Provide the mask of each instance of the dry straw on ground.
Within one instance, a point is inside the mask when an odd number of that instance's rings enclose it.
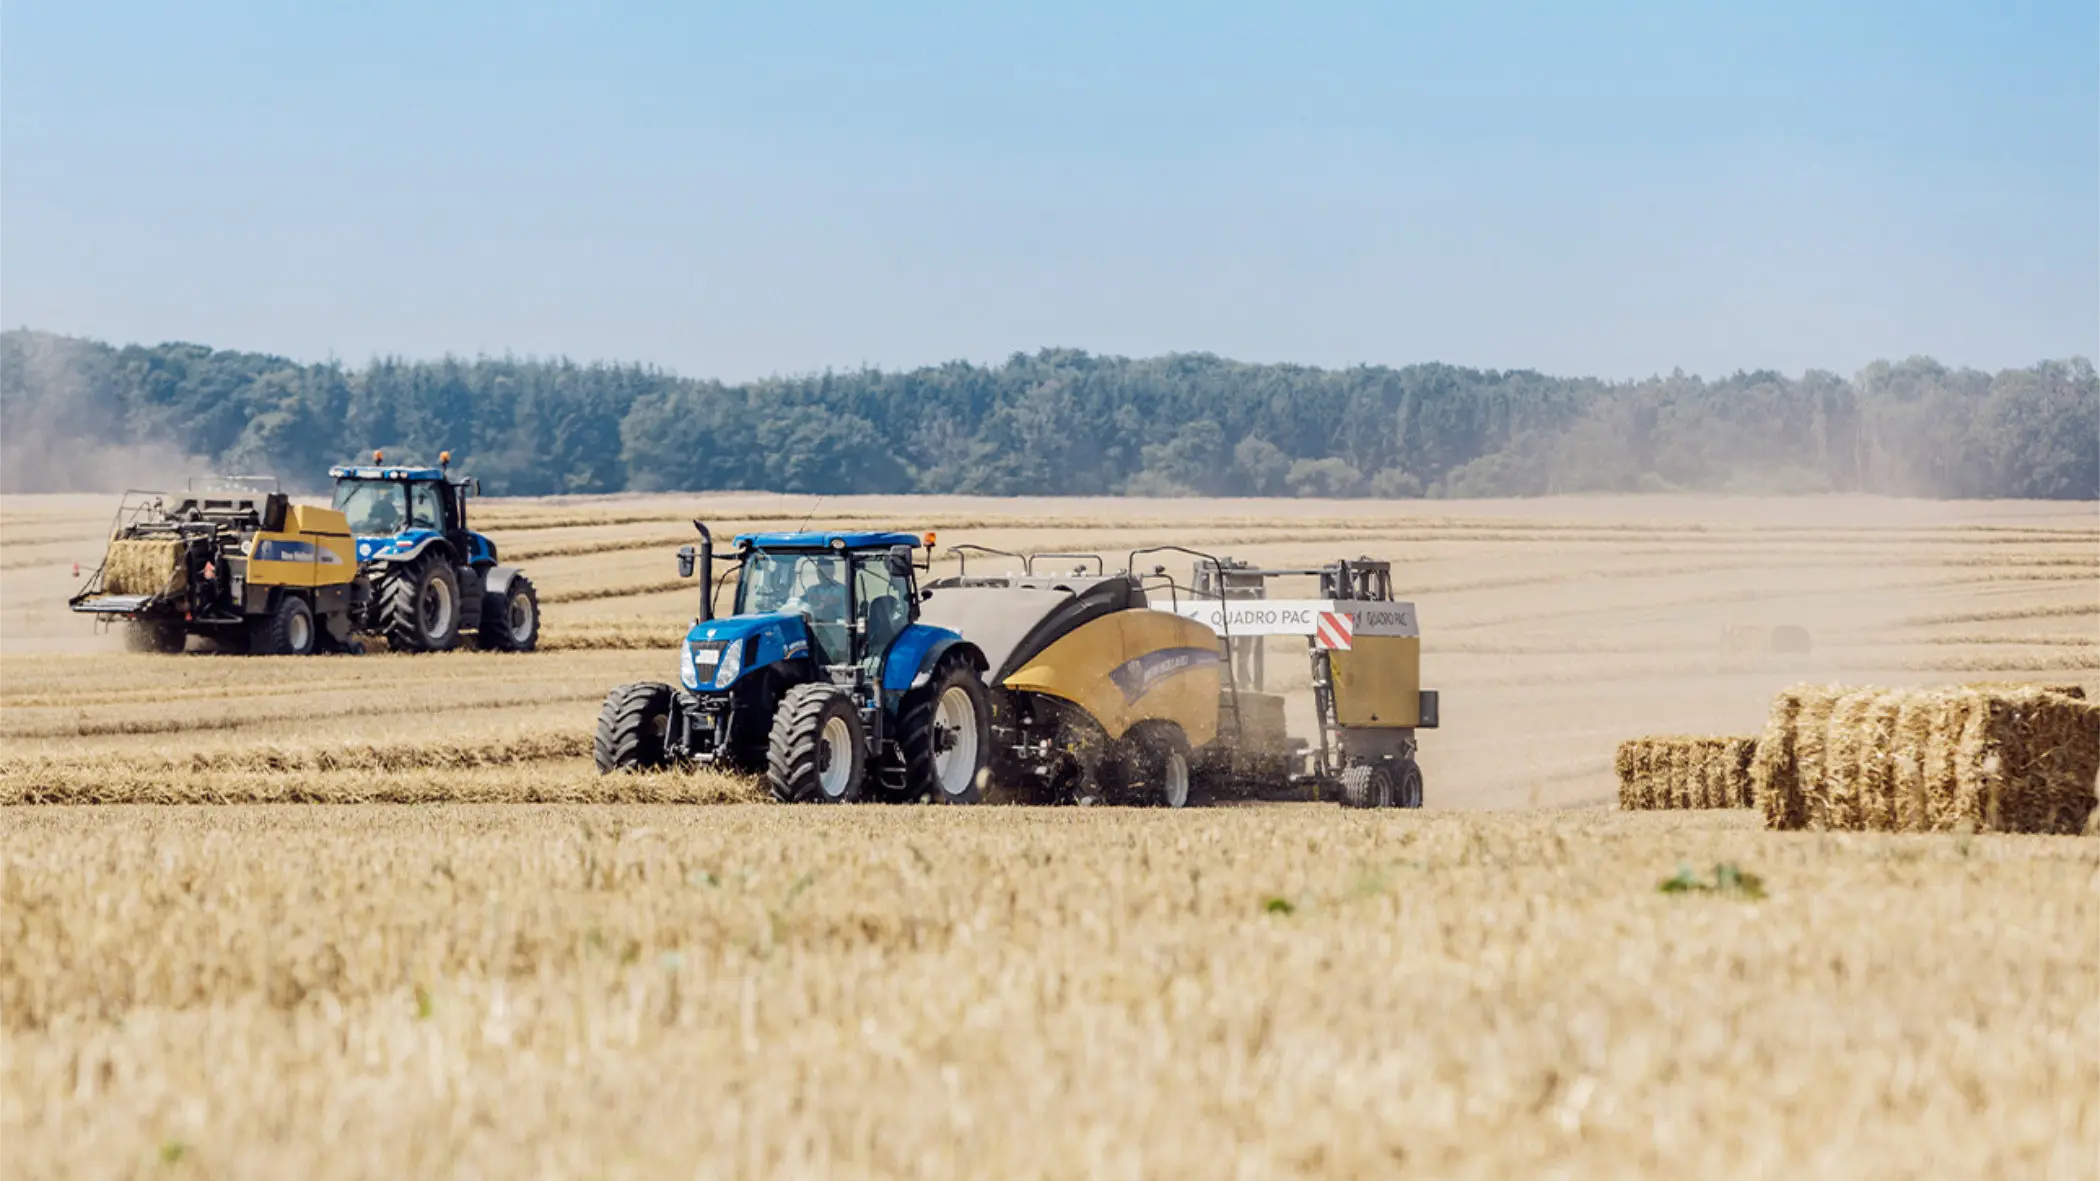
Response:
[[[1752,771],[1768,828],[1799,829],[2079,833],[2096,807],[2095,781],[2100,772],[2100,709],[2075,693],[2053,691],[2049,686],[2002,684],[1904,690],[1800,685],[1775,697]]]
[[[1754,738],[1726,737],[1665,736],[1627,740],[1618,746],[1615,762],[1619,786],[1619,806],[1625,810],[1742,808],[1753,804],[1749,769],[1756,745]]]
[[[2100,842],[1842,836],[1812,841],[1759,831],[1746,813],[1344,813],[1330,806],[1172,813],[1104,809],[439,807],[19,809],[0,830],[0,1139],[11,1174],[27,1177],[1105,1177],[2088,1177],[2100,1134],[2100,1007]],[[1766,902],[1657,892],[1688,854],[1758,874]]]
[[[110,542],[103,570],[103,591],[113,595],[157,595],[170,587],[181,574],[181,543],[173,541],[134,539],[121,539]]]

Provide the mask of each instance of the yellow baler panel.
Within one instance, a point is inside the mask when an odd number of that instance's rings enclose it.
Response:
[[[1351,649],[1330,652],[1337,721],[1346,727],[1414,727],[1420,722],[1420,637],[1356,636]]]
[[[1177,615],[1148,609],[1132,609],[1090,621],[1057,640],[1001,682],[1007,688],[1041,693],[1071,702],[1088,712],[1111,738],[1119,738],[1139,722],[1164,719],[1177,725],[1192,746],[1201,746],[1215,738],[1218,722],[1221,660],[1217,636],[1208,627]]]
[[[250,541],[247,580],[250,585],[313,588],[337,586],[351,582],[357,575],[355,541],[348,533],[296,532],[289,530],[283,532],[259,532]],[[343,514],[329,510],[319,510],[340,520]]]
[[[288,507],[285,532],[293,534],[318,534],[348,538],[351,534],[345,514],[339,510],[327,507],[310,505],[292,505]]]

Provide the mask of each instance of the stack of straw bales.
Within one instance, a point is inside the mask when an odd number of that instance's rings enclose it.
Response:
[[[2096,774],[2100,774],[2100,707],[2087,702],[2076,686],[1987,684],[1904,690],[1800,685],[1775,697],[1751,772],[1768,828],[1907,831],[2081,832],[2095,807]]]
[[[182,573],[182,545],[179,541],[144,539],[118,539],[110,543],[103,569],[103,591],[113,595],[158,595],[174,586]]]
[[[1627,810],[1736,808],[1753,806],[1750,770],[1757,740],[1737,737],[1670,737],[1635,738],[1621,743],[1616,756],[1621,809]]]

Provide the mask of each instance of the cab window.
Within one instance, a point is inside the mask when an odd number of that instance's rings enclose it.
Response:
[[[882,653],[909,622],[908,594],[910,589],[905,581],[897,578],[889,570],[886,554],[875,554],[855,559],[854,601],[866,636],[865,652],[872,656]]]
[[[444,530],[443,500],[437,485],[425,482],[410,485],[409,527],[436,530]]]

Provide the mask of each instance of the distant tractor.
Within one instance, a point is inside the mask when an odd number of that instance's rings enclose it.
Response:
[[[342,513],[316,506],[292,505],[269,477],[208,477],[193,481],[185,494],[128,491],[120,504],[105,559],[70,601],[72,610],[124,625],[128,646],[140,652],[178,653],[193,634],[232,649],[263,655],[355,650],[354,625],[364,606],[353,539]]]
[[[517,567],[499,564],[496,546],[488,537],[468,529],[467,504],[470,492],[478,492],[478,480],[449,476],[449,452],[441,453],[436,468],[387,465],[382,452],[374,451],[372,465],[332,467],[335,508],[346,517],[370,591],[360,625],[367,632],[384,637],[394,651],[421,652],[452,650],[468,635],[483,649],[521,652],[535,649],[540,629],[535,588]]]
[[[699,521],[700,545],[679,550],[681,575],[701,574],[700,610],[678,654],[679,685],[646,682],[619,686],[604,699],[594,750],[601,773],[697,764],[763,772],[773,794],[784,802],[844,803],[870,797],[973,804],[982,797],[990,748],[986,658],[979,648],[953,631],[919,622],[918,548],[935,540],[898,532],[801,532],[740,535],[732,541],[740,570],[731,614],[714,616],[713,536]]]

